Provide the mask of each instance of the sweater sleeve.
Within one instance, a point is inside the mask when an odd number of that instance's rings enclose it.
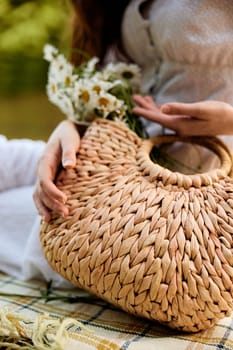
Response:
[[[22,186],[26,186],[34,184],[36,176],[36,169],[38,160],[46,144],[42,141],[35,141],[28,139],[12,139],[8,140],[4,135],[0,135],[0,191],[8,190],[9,189]]]

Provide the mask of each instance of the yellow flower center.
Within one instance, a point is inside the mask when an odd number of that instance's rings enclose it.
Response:
[[[99,99],[99,105],[102,106],[108,106],[109,102],[107,98],[102,97],[100,98]]]
[[[93,92],[94,90],[98,95],[100,93],[101,89],[101,87],[97,85],[96,84],[93,88]]]
[[[81,97],[85,102],[88,102],[90,98],[90,96],[89,92],[85,90],[85,91],[82,92]]]
[[[66,86],[70,86],[71,84],[71,78],[68,76],[66,76],[65,80],[65,84]]]

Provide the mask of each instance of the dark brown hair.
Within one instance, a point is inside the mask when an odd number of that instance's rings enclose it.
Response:
[[[120,41],[121,22],[124,11],[130,0],[71,0],[74,10],[72,44],[72,49],[71,60],[76,65],[80,64],[85,58],[81,52],[85,53],[90,56],[98,56],[102,61],[108,48],[115,44],[118,45]]]

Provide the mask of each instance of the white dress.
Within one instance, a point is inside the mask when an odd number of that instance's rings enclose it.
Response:
[[[37,162],[44,148],[44,142],[24,139],[14,140],[7,140],[4,136],[0,135],[0,243],[0,271],[24,280],[35,278],[48,280],[53,280],[55,285],[59,287],[65,287],[69,284],[60,276],[51,269],[43,255],[39,239],[40,218],[37,213],[32,199],[33,187],[35,180]]]
[[[128,56],[142,67],[143,73],[143,88],[145,92],[152,94],[158,104],[172,101],[191,102],[209,99],[214,99],[223,101],[233,104],[233,0],[165,0],[147,1],[148,7],[144,14],[141,6],[146,0],[132,0],[125,13],[122,26],[122,34],[123,44]],[[63,278],[51,270],[44,258],[41,249],[39,239],[39,229],[40,219],[37,215],[32,200],[32,184],[35,179],[36,162],[44,147],[44,143],[25,140],[8,141],[1,136],[0,141],[0,235],[1,242],[0,255],[0,270],[23,279],[28,279],[33,277],[54,280],[56,285],[65,285]],[[157,133],[162,129],[157,125],[147,122],[147,129],[151,136]],[[193,148],[189,152],[181,152],[182,156],[194,161]],[[233,137],[225,137],[225,141],[231,146]],[[212,162],[212,157],[208,157],[208,167]]]
[[[155,0],[132,0],[126,11],[123,19],[122,32],[123,46],[126,53],[131,59],[142,67],[143,77],[142,87],[144,92],[152,95],[158,104],[170,102],[195,102],[205,100],[217,100],[226,102],[233,105],[233,0]],[[187,165],[193,167],[201,165],[203,171],[218,165],[217,157],[197,147],[180,145],[174,155]],[[147,130],[150,136],[161,133],[161,128],[157,124],[146,121]],[[233,136],[220,136],[225,141],[233,150]]]

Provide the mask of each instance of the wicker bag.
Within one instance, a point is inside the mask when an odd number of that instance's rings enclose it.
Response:
[[[232,161],[230,151],[216,138],[182,138],[183,142],[193,142],[203,145],[216,153],[221,161],[221,167],[202,174],[187,175],[171,171],[151,161],[150,152],[155,144],[170,143],[179,140],[176,136],[160,137],[144,141],[122,124],[98,118],[87,130],[83,138],[75,169],[62,170],[56,183],[68,196],[68,204],[70,211],[68,218],[53,217],[49,224],[43,223],[41,230],[41,241],[44,253],[52,268],[74,284],[121,308],[127,312],[166,324],[170,327],[193,332],[205,329],[213,325],[220,319],[229,315],[233,309],[233,181],[228,175],[231,171]]]

